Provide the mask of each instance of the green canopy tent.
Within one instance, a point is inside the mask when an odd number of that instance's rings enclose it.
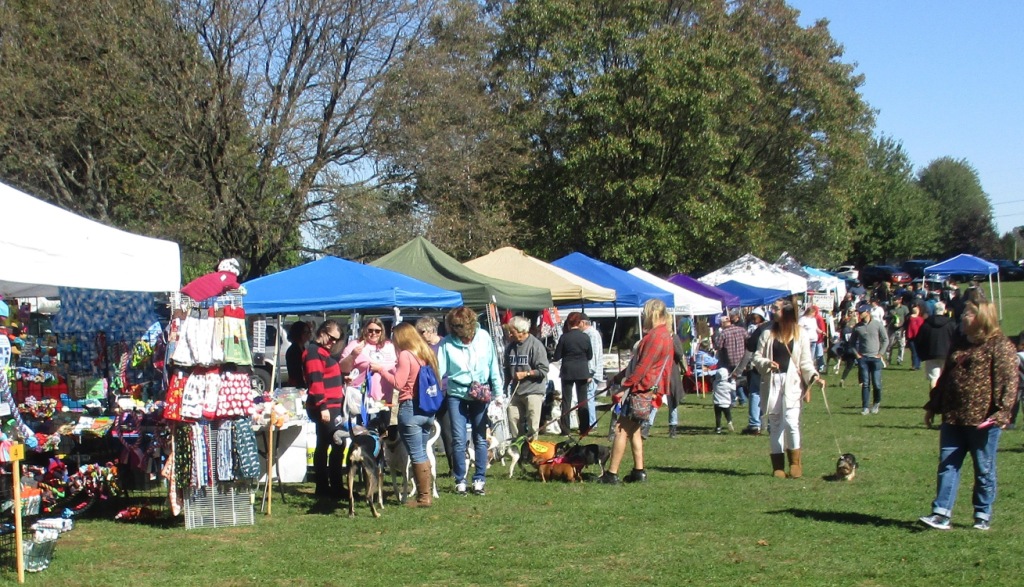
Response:
[[[553,306],[551,291],[547,289],[515,283],[483,275],[465,266],[422,237],[417,237],[370,264],[374,266],[395,271],[445,289],[461,292],[465,305],[479,308],[494,301],[499,307],[517,310],[541,310]]]

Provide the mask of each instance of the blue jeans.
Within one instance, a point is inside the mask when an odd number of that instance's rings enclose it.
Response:
[[[950,517],[955,502],[960,482],[960,471],[966,454],[970,452],[974,465],[974,479],[973,497],[974,517],[978,519],[991,520],[992,506],[996,496],[996,460],[998,443],[1002,430],[995,426],[982,431],[972,426],[959,426],[942,423],[939,433],[940,457],[937,474],[937,491],[932,506],[933,513]]]
[[[760,391],[761,375],[756,369],[751,369],[748,374],[748,386],[749,390],[748,397],[748,428],[753,429],[760,429],[761,421],[760,407],[761,401]]]
[[[596,405],[595,398],[599,381],[592,379],[588,385],[587,392],[588,405],[587,407],[589,418],[590,426],[594,426],[597,420],[596,411]]]
[[[869,408],[870,393],[872,386],[874,393],[874,403],[880,403],[882,394],[882,363],[880,358],[874,357],[862,356],[859,360],[859,365],[862,387],[862,408]]]
[[[475,459],[475,470],[472,481],[484,481],[488,460],[488,446],[486,436],[488,421],[486,415],[488,403],[469,400],[464,400],[449,395],[447,399],[448,405],[448,414],[451,422],[453,441],[453,474],[456,484],[465,482],[467,473],[466,461],[467,439],[467,424],[471,425]]]
[[[912,368],[916,370],[920,369],[921,363],[920,357],[918,353],[916,344],[916,340],[912,340],[908,339],[907,344],[911,351],[912,364]]]
[[[413,400],[407,400],[400,403],[398,415],[398,424],[401,437],[409,455],[412,463],[416,464],[428,462],[428,458],[425,447],[430,436],[433,432],[434,417],[415,413]]]

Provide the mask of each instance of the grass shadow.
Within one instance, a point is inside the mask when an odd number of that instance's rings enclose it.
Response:
[[[687,473],[710,474],[738,477],[762,476],[765,474],[758,472],[745,472],[733,469],[719,469],[703,467],[704,468],[684,467],[660,466],[647,467],[655,471],[667,473]]]
[[[913,521],[892,519],[873,515],[854,512],[841,512],[801,509],[797,508],[788,508],[786,509],[767,512],[772,515],[789,515],[797,518],[843,524],[882,527],[894,527],[916,533],[925,529]]]
[[[895,425],[873,424],[868,424],[863,427],[868,428],[891,429],[914,430],[920,430],[925,431],[929,429],[922,424],[918,425]],[[937,428],[934,429],[937,431]]]

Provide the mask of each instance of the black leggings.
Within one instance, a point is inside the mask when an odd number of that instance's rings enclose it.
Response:
[[[576,411],[578,415],[580,434],[586,433],[589,429],[591,425],[589,421],[589,405],[587,394],[588,388],[588,384],[587,380],[566,380],[562,379],[562,394],[561,407],[562,411],[561,422],[563,433],[568,433],[570,429],[569,424],[570,411],[579,403],[579,407]],[[576,402],[573,401],[573,387],[576,391]]]
[[[730,407],[714,405],[715,417],[715,422],[716,428],[721,428],[721,418],[724,413],[727,422],[732,422],[731,409]]]
[[[315,491],[316,495],[340,498],[347,494],[343,486],[343,473],[342,464],[344,452],[344,447],[333,445],[333,435],[335,428],[332,424],[326,424],[321,421],[319,412],[315,414],[316,446],[313,457],[314,476],[316,487]],[[341,413],[341,409],[329,409],[331,422]]]

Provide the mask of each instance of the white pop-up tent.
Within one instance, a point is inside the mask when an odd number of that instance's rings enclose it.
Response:
[[[807,279],[770,264],[751,254],[746,254],[721,268],[700,278],[699,281],[707,285],[716,286],[729,281],[737,281],[744,284],[756,287],[788,291],[794,294],[804,294],[807,290]]]
[[[149,292],[177,291],[181,287],[180,254],[178,243],[128,233],[79,216],[0,183],[0,208],[9,220],[0,235],[0,294],[11,297],[57,297],[59,286],[103,290]]]

